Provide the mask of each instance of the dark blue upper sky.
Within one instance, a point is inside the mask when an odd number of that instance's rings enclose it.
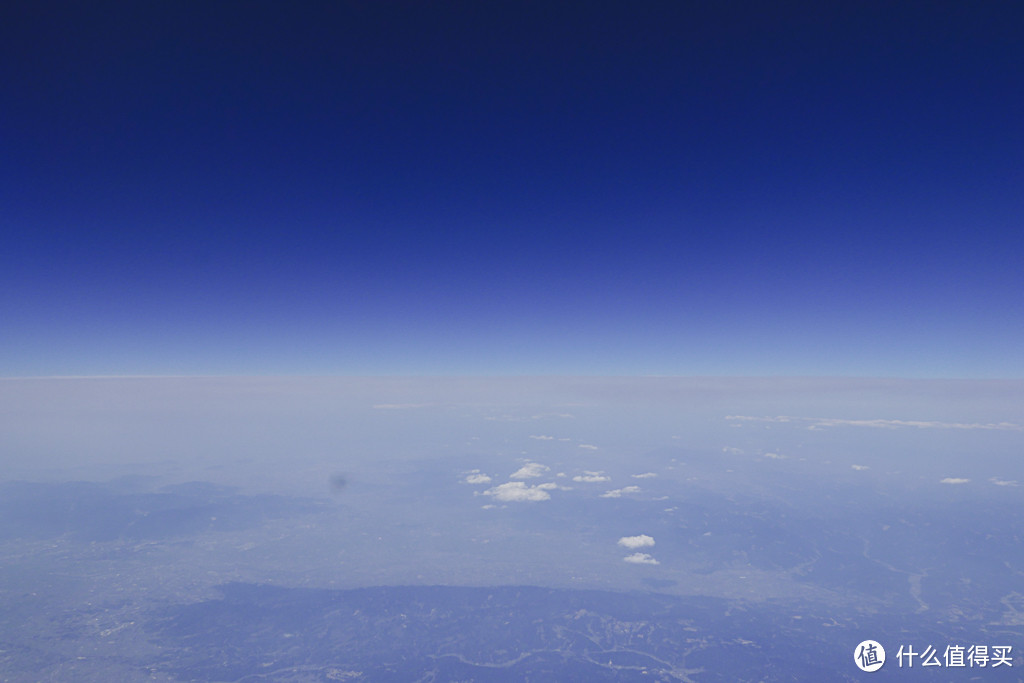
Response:
[[[0,222],[0,375],[274,373],[595,373],[768,375],[1024,376],[1024,9],[1017,3],[639,3],[611,2],[53,3],[9,3],[0,13]]]

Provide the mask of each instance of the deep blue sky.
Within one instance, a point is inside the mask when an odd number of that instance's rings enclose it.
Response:
[[[1024,376],[1024,9],[1018,3],[554,3],[548,2],[64,3],[8,3],[0,13],[0,375],[311,373],[606,373],[747,375]]]

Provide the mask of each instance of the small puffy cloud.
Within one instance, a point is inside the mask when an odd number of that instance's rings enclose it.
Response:
[[[657,473],[651,472],[645,472],[647,473],[635,474],[631,475],[632,478],[641,479],[646,479],[655,478],[659,476]]]
[[[600,471],[586,471],[581,475],[573,476],[573,481],[584,483],[594,483],[610,481],[611,478]]]
[[[774,452],[767,452],[763,454],[763,457],[773,459],[784,459],[787,457]]]
[[[948,477],[941,480],[940,483],[945,484],[965,484],[971,480],[967,478],[956,478]]]
[[[591,450],[596,450],[599,448],[595,445],[589,444],[579,444],[579,448],[581,448]]]
[[[855,465],[851,465],[851,468],[857,471],[862,471],[870,469],[868,466],[853,464]]]
[[[660,562],[647,553],[638,552],[623,558],[624,561],[633,564],[639,564],[658,565]]]
[[[631,549],[654,546],[655,544],[653,537],[646,535],[639,535],[619,538],[618,545]]]
[[[551,436],[543,435],[530,435],[529,437],[530,439],[547,441],[554,440],[555,437]]]
[[[482,473],[477,472],[468,474],[463,481],[468,484],[487,484],[491,483],[492,479],[491,477]]]
[[[535,502],[549,500],[551,495],[543,487],[544,485],[531,487],[520,481],[504,483],[503,484],[485,491],[483,495],[489,495],[502,502]]]
[[[620,489],[610,490],[600,496],[603,498],[619,498],[626,493],[636,493],[640,491],[640,487],[636,486],[628,486]]]
[[[1013,480],[1001,480],[994,477],[989,480],[992,484],[999,486],[1016,486],[1018,485],[1017,481]]]
[[[734,455],[741,455],[745,452],[742,449],[733,447],[723,447],[722,452]]]
[[[510,478],[515,479],[521,479],[536,478],[541,476],[550,469],[542,464],[531,462],[527,462],[525,465],[511,475]]]

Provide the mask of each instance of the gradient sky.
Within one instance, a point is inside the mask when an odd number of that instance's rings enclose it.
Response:
[[[68,3],[6,3],[0,14],[0,376],[127,374],[547,374],[818,375],[937,377],[1023,377],[1024,363],[1024,9],[1017,3],[552,3],[548,2]]]

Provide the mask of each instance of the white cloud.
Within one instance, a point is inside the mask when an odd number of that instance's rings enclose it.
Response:
[[[854,464],[855,465],[851,465],[851,468],[858,471],[862,471],[870,469],[869,466],[860,465]]]
[[[722,452],[734,455],[740,455],[744,453],[743,449],[732,447],[723,447]]]
[[[521,479],[536,478],[541,476],[550,469],[542,464],[531,462],[527,462],[525,465],[511,475],[510,478],[515,479]]]
[[[552,436],[540,435],[530,435],[529,437],[530,439],[547,441],[556,439]]]
[[[579,448],[581,448],[591,450],[596,450],[599,448],[595,445],[589,444],[579,444]]]
[[[584,483],[593,483],[610,481],[611,478],[600,471],[584,471],[583,475],[578,475],[573,477],[573,481]]]
[[[477,472],[478,473],[471,473],[466,476],[464,480],[466,484],[486,484],[491,483],[492,479],[491,477],[485,474]]]
[[[647,553],[642,553],[638,552],[623,558],[625,560],[623,561],[634,564],[639,564],[658,565],[660,562]]]
[[[1001,480],[994,477],[989,480],[992,484],[999,486],[1016,486],[1018,485],[1017,481],[1013,480]]]
[[[638,479],[646,479],[655,478],[659,476],[657,473],[651,472],[645,472],[647,473],[635,474],[631,475],[632,477]]]
[[[961,423],[937,421],[921,421],[890,419],[876,419],[856,420],[833,418],[823,418],[780,416],[766,416],[760,417],[754,416],[728,415],[725,419],[735,421],[745,421],[779,423],[798,422],[810,422],[812,427],[856,426],[861,427],[886,428],[893,429],[903,427],[974,430],[1010,430],[1019,431],[1023,429],[1020,425],[1008,422],[992,423]]]
[[[968,483],[971,479],[963,478],[956,478],[948,477],[941,480],[940,483],[945,484],[964,484]]]
[[[600,496],[603,498],[620,498],[625,493],[635,493],[640,491],[640,487],[636,486],[629,486],[622,488],[608,491]]]
[[[646,535],[639,535],[619,538],[618,545],[631,549],[654,546],[655,544],[653,537]]]
[[[497,500],[504,502],[533,502],[549,500],[551,495],[545,490],[539,486],[530,487],[522,482],[508,482],[485,491],[484,495],[492,496]]]

